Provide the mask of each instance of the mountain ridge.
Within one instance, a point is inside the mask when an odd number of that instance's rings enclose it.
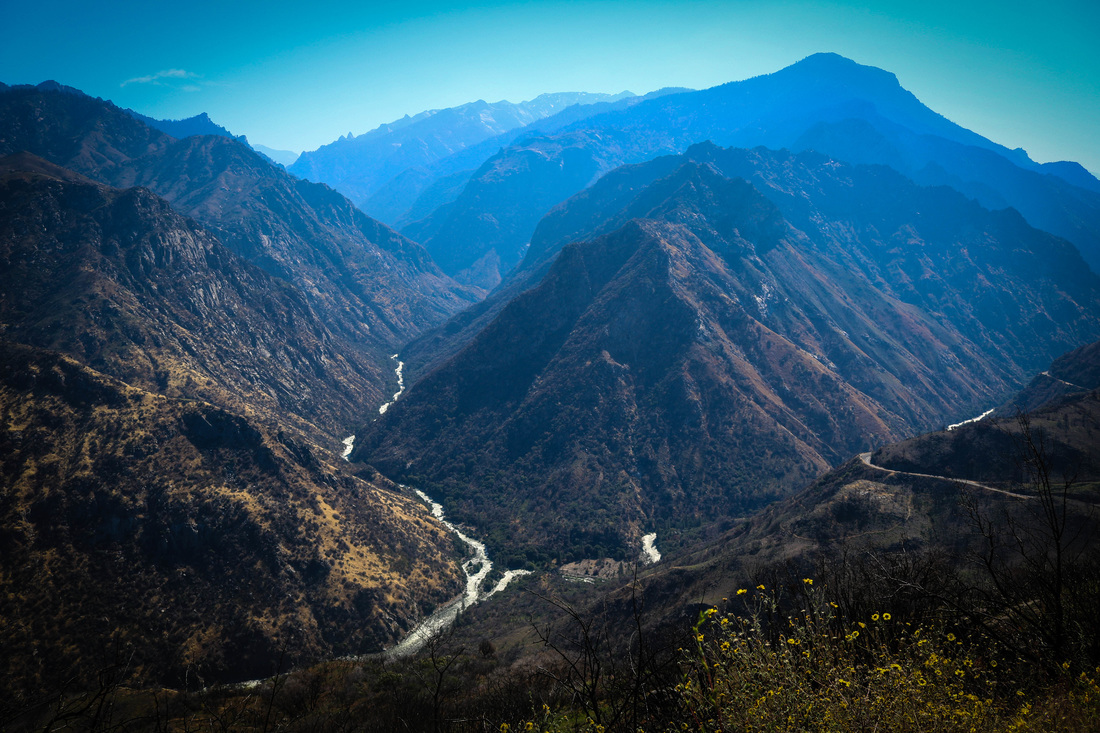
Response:
[[[1100,237],[1096,234],[1100,213],[1099,182],[1066,165],[1044,168],[1019,151],[1010,150],[951,122],[919,102],[891,73],[831,54],[816,55],[779,71],[743,81],[641,101],[628,108],[592,115],[539,138],[521,138],[485,161],[460,195],[423,219],[402,228],[432,252],[462,249],[470,254],[443,268],[452,275],[489,285],[506,275],[509,264],[520,260],[539,220],[555,205],[619,165],[637,163],[665,154],[680,154],[692,145],[709,141],[724,147],[811,148],[842,161],[892,165],[921,184],[951,186],[991,208],[1017,207],[1033,225],[1073,241],[1094,269],[1100,268]],[[452,233],[477,216],[489,223],[459,243]],[[535,169],[526,162],[539,155],[556,164]],[[516,202],[515,191],[545,192],[545,196],[527,195],[528,203]],[[490,275],[468,265],[485,256]],[[567,160],[560,151],[571,151]]]
[[[564,107],[625,98],[633,95],[627,91],[616,95],[566,92],[544,94],[529,101],[516,104],[505,101],[490,103],[480,100],[451,108],[430,110],[383,125],[359,136],[346,136],[313,151],[305,151],[290,168],[291,172],[308,179],[329,184],[348,195],[361,207],[384,184],[406,169],[427,165],[485,139],[525,125]]]
[[[448,360],[422,378],[382,417],[359,432],[353,460],[367,461],[387,474],[428,485],[459,519],[482,527],[495,545],[552,554],[577,542],[618,552],[630,547],[645,528],[687,521],[703,506],[730,513],[756,508],[804,485],[822,470],[869,446],[942,424],[964,405],[986,404],[1023,381],[1027,372],[1100,328],[1100,283],[1069,244],[1029,227],[1015,211],[990,212],[948,188],[921,188],[888,167],[849,167],[817,154],[730,149],[701,144],[679,159],[661,159],[603,178],[575,201],[580,222],[558,225],[566,241],[544,277],[505,307]],[[567,205],[543,221],[541,231],[574,212]],[[530,257],[544,263],[556,253],[548,246]],[[1034,315],[1008,320],[1010,309]],[[508,531],[502,516],[514,511]]]

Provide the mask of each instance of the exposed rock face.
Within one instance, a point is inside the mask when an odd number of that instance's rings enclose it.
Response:
[[[365,376],[370,385],[364,403],[381,403],[392,379],[386,360],[396,347],[421,331],[441,321],[475,299],[475,295],[444,276],[422,248],[356,210],[347,200],[323,185],[297,180],[241,143],[221,136],[202,136],[176,140],[144,124],[109,103],[79,94],[32,88],[12,88],[0,94],[0,156],[25,151],[114,187],[145,186],[167,200],[177,211],[193,217],[232,251],[297,288],[307,307],[346,343],[340,350],[372,363]]]
[[[120,190],[72,179],[73,174],[25,156],[0,160],[0,282],[0,318],[6,338],[66,353],[131,385],[170,396],[205,400],[238,412],[282,420],[314,435],[336,434],[363,414],[363,400],[389,378],[359,351],[341,348],[342,339],[319,317],[299,291],[234,255],[195,223],[176,214],[166,202],[143,188]]]

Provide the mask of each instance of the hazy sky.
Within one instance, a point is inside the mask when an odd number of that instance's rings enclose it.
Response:
[[[520,101],[553,91],[645,92],[666,86],[704,88],[777,70],[817,51],[831,51],[894,72],[904,86],[937,112],[1008,147],[1024,147],[1037,161],[1072,159],[1100,175],[1100,1],[971,2],[967,0],[896,2],[816,1],[644,2],[330,2],[319,0],[288,7],[274,3],[195,0],[183,3],[0,0],[0,19],[8,29],[0,49],[0,80],[10,84],[55,80],[158,118],[181,118],[204,112],[233,132],[274,148],[311,150],[349,131],[358,134],[404,115],[481,99]]]

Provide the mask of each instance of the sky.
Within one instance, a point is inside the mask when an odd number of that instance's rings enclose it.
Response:
[[[816,52],[834,52],[895,73],[902,85],[935,111],[1009,148],[1023,147],[1036,161],[1076,160],[1100,176],[1100,4],[1096,0],[861,2],[855,0],[605,1],[535,0],[527,3],[318,1],[291,4],[198,0],[185,3],[67,0],[0,0],[0,21],[9,28],[0,47],[0,80],[11,85],[52,79],[157,118],[179,119],[206,112],[218,123],[258,144],[296,152],[315,149],[349,132],[359,134],[408,114],[475,101],[525,101],[545,92],[575,91],[643,93],[671,85],[699,89],[776,71]]]

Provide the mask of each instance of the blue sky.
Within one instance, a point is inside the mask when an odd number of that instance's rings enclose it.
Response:
[[[358,134],[403,115],[480,99],[521,101],[550,91],[645,92],[665,86],[707,87],[774,71],[813,53],[828,50],[894,72],[904,86],[937,112],[1002,144],[1026,149],[1038,161],[1072,159],[1100,175],[1100,4],[1094,0],[1035,2],[879,2],[783,0],[779,2],[568,1],[443,3],[310,2],[291,6],[250,1],[176,3],[3,0],[0,16],[9,29],[0,48],[0,81],[31,84],[51,78],[155,117],[180,119],[203,111],[238,135],[280,149],[313,149],[350,131]]]

